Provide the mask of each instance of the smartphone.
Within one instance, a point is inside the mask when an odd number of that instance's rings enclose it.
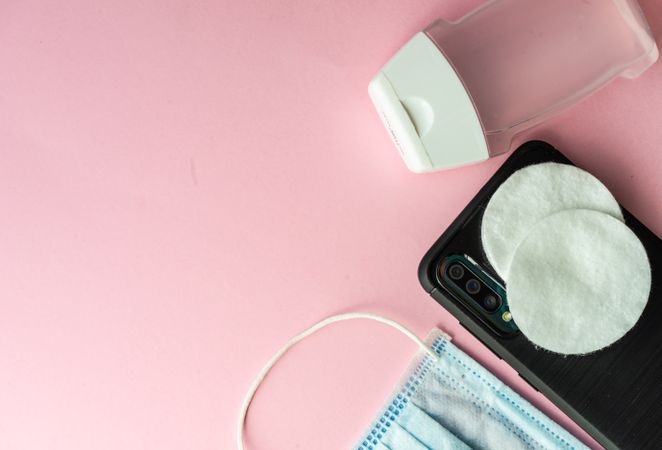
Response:
[[[463,326],[512,367],[531,385],[548,398],[607,449],[662,449],[662,241],[623,208],[625,222],[642,242],[647,252],[652,269],[652,287],[648,304],[635,327],[613,345],[588,355],[559,355],[536,347],[520,333],[508,312],[505,284],[490,265],[482,248],[480,228],[483,212],[493,193],[514,172],[529,165],[547,162],[572,164],[565,156],[545,142],[531,141],[518,148],[479,192],[425,255],[419,267],[419,280],[426,291],[441,305],[456,317]],[[481,290],[471,286],[474,280],[481,284]],[[471,292],[481,292],[479,297]]]

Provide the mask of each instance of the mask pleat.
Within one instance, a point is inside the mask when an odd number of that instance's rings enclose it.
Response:
[[[420,408],[411,402],[398,420],[398,424],[409,433],[414,436],[430,450],[470,450],[470,447],[465,444],[454,435],[451,431],[447,429]]]
[[[385,436],[382,442],[388,450],[397,450],[401,449],[418,450],[437,450],[425,445],[407,430],[397,423],[394,423],[389,431]]]

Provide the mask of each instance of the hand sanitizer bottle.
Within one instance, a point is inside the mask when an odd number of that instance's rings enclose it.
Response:
[[[643,14],[636,0],[492,0],[453,24],[440,19],[415,36],[394,56],[371,82],[369,88],[370,96],[408,167],[415,172],[427,172],[477,162],[508,151],[514,136],[578,102],[616,77],[636,78],[659,58],[657,46]]]

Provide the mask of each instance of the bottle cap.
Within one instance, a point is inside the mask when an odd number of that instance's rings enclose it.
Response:
[[[391,59],[369,85],[369,94],[393,140],[410,170],[420,173],[455,167],[484,160],[489,157],[488,147],[478,113],[465,87],[449,61],[425,33],[421,32],[416,35]]]

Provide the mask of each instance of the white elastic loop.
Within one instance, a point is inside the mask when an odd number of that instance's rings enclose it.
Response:
[[[343,321],[355,319],[367,319],[376,321],[391,326],[404,334],[412,340],[423,350],[436,360],[439,360],[439,355],[432,350],[426,343],[404,326],[397,322],[375,314],[367,313],[348,313],[331,316],[319,322],[293,337],[273,356],[260,372],[247,393],[243,402],[239,418],[237,430],[237,442],[239,450],[244,450],[244,435],[246,416],[252,400],[259,386],[271,369],[276,363],[290,348],[303,339],[333,323]]]

